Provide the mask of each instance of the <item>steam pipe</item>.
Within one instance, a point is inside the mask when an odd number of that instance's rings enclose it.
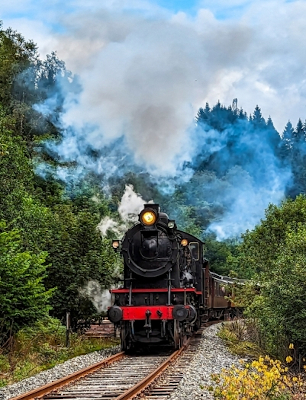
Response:
[[[172,304],[171,303],[171,270],[169,270],[168,277],[168,305]]]
[[[132,304],[132,272],[130,272],[130,279],[129,294],[129,306],[133,305]]]

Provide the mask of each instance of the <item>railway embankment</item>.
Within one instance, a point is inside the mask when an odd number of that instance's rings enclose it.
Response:
[[[233,364],[238,365],[240,357],[232,355],[217,335],[219,325],[212,325],[204,330],[195,355],[184,369],[184,374],[181,381],[173,392],[168,398],[171,400],[181,400],[213,399],[213,395],[205,388],[213,383],[211,377],[212,374],[221,372],[222,368],[228,368]],[[9,386],[0,390],[0,400],[8,400],[21,394],[63,377],[89,365],[98,362],[109,355],[119,351],[119,347],[115,347],[107,351],[100,351],[81,356],[76,357],[51,369],[38,374],[15,384]]]

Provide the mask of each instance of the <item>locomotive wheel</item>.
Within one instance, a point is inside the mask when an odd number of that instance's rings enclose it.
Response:
[[[131,337],[128,324],[124,324],[121,329],[120,333],[121,343],[121,351],[125,351],[127,353],[132,352],[134,347]]]
[[[180,330],[179,321],[175,320],[174,321],[174,330],[173,334],[174,338],[174,346],[175,350],[176,350],[180,349],[181,345],[181,339]]]
[[[120,334],[121,344],[121,351],[126,351],[127,349],[127,343],[126,330],[125,323],[121,328]]]
[[[201,317],[198,315],[197,319],[195,323],[195,330],[198,331],[200,329],[201,325]]]
[[[188,338],[185,331],[183,326],[181,326],[180,329],[180,347],[184,345],[187,342]]]

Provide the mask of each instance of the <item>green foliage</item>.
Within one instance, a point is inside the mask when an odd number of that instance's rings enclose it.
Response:
[[[88,317],[96,312],[90,301],[80,295],[79,290],[84,287],[89,280],[97,280],[105,288],[109,288],[116,278],[114,274],[115,269],[118,268],[118,256],[114,253],[109,240],[105,239],[102,240],[98,231],[97,226],[100,221],[101,217],[100,213],[87,210],[84,204],[81,208],[76,207],[72,204],[59,204],[53,208],[53,220],[49,234],[49,239],[47,248],[50,260],[52,263],[48,269],[48,277],[45,281],[47,288],[57,287],[56,291],[52,299],[52,314],[60,318],[64,318],[66,311],[70,311],[72,314],[73,323],[79,319]],[[90,204],[90,199],[86,201]]]
[[[31,271],[37,266],[37,285],[45,285],[48,290],[55,291],[52,299],[48,295],[48,301],[53,307],[52,313],[62,318],[67,310],[71,311],[74,320],[92,315],[95,311],[89,300],[79,295],[79,290],[90,279],[98,280],[105,288],[113,281],[112,274],[118,263],[109,243],[102,241],[96,228],[102,216],[108,214],[108,205],[95,185],[89,180],[78,189],[65,189],[62,184],[51,179],[47,180],[35,176],[33,169],[35,158],[35,164],[46,157],[40,142],[52,137],[57,138],[61,135],[49,120],[33,109],[31,105],[39,103],[53,94],[60,80],[65,81],[69,90],[77,89],[70,73],[66,71],[64,63],[57,58],[55,52],[47,56],[45,61],[39,60],[34,42],[28,42],[19,34],[11,30],[2,30],[0,25],[0,199],[0,220],[5,221],[15,235],[6,239],[13,245],[19,239],[14,249],[17,255],[11,256],[13,250],[9,250],[10,264],[7,265],[5,280],[7,286],[18,269],[25,271],[22,266],[28,264]],[[28,324],[31,318],[20,311],[17,324],[15,316],[14,322],[16,329]],[[12,323],[10,311],[4,306],[1,317],[5,318],[4,331]],[[19,303],[18,291],[19,283],[4,300],[9,304],[15,299]],[[41,307],[41,316],[49,308],[45,305]],[[56,161],[49,157],[49,161],[56,165]],[[61,105],[59,100],[57,116]],[[30,297],[21,301],[30,301]],[[24,297],[29,296],[26,290]]]
[[[45,266],[46,253],[42,253],[34,254],[28,251],[23,252],[19,232],[15,230],[8,230],[4,222],[0,223],[0,302],[1,306],[0,313],[0,325],[2,329],[0,339],[3,340],[10,334],[14,333],[24,326],[31,324],[48,313],[49,309],[48,302],[52,294],[52,290],[46,291],[43,284],[43,279],[46,275],[46,264]]]
[[[12,87],[18,74],[19,74],[30,66],[30,62],[35,60],[37,55],[37,46],[31,41],[26,41],[22,36],[22,35],[10,29],[4,30],[1,29],[2,25],[0,21],[0,102],[6,106],[10,106],[13,99],[12,96]]]
[[[239,270],[239,265],[235,265],[234,262],[229,262],[229,260],[234,259],[237,254],[237,243],[233,240],[221,241],[223,242],[217,241],[215,235],[210,234],[204,236],[205,246],[206,250],[205,252],[205,256],[209,261],[210,267],[212,271],[217,273],[221,275],[232,276]],[[236,275],[240,278],[244,278],[245,274],[239,273]]]
[[[300,195],[294,201],[290,199],[284,201],[280,207],[271,204],[266,211],[266,218],[252,231],[248,231],[242,235],[243,241],[239,247],[239,251],[236,261],[245,272],[250,277],[257,273],[264,272],[268,274],[273,268],[275,260],[286,240],[287,233],[291,231],[296,232],[299,225],[306,222],[306,196]]]
[[[262,274],[261,277],[263,283],[260,298],[251,306],[249,311],[258,316],[261,330],[263,334],[266,346],[270,351],[283,357],[287,354],[288,344],[292,342],[295,343],[300,352],[305,353],[306,349],[306,335],[304,327],[304,323],[306,316],[306,306],[304,301],[306,286],[306,230],[305,226],[301,225],[296,230],[287,232],[285,240],[276,258],[272,269],[267,273]]]
[[[240,253],[236,258],[240,264],[260,285],[260,293],[253,296],[243,295],[247,299],[253,298],[253,302],[247,301],[246,315],[256,319],[260,333],[259,342],[269,353],[284,359],[288,352],[288,344],[294,342],[301,352],[306,352],[306,336],[304,326],[306,314],[306,309],[304,296],[306,288],[306,256],[306,230],[305,226],[306,218],[306,197],[301,195],[294,200],[285,200],[280,207],[270,205],[266,212],[266,219],[252,231],[243,235],[244,241],[240,247]]]
[[[0,191],[0,196],[2,200],[1,208],[0,210],[2,218],[5,218],[10,211],[11,213],[15,205],[16,206],[19,199],[16,200],[16,195],[24,190],[31,190],[31,177],[33,177],[33,173],[29,159],[26,156],[26,147],[21,137],[13,134],[13,133],[16,128],[16,121],[10,116],[6,114],[0,102],[0,178],[1,182]],[[16,182],[18,182],[18,190],[17,187]],[[5,213],[7,208],[7,213]]]
[[[65,348],[66,329],[58,320],[48,317],[44,317],[29,327],[25,327],[20,330],[16,336],[10,351],[2,354],[0,352],[0,387],[26,378],[46,369],[50,368],[73,357],[95,351],[108,348],[118,344],[118,339],[113,338],[107,339],[88,339],[73,333],[70,339],[71,345],[69,348]]]
[[[43,344],[47,342],[52,346],[61,345],[66,330],[65,326],[62,325],[58,319],[53,318],[46,316],[40,319],[30,326],[21,329],[16,336],[15,350],[20,352],[24,352],[31,346],[34,350],[38,350]]]
[[[257,357],[261,354],[261,350],[259,346],[252,340],[252,336],[250,333],[252,329],[249,321],[241,320],[228,323],[223,323],[221,328],[218,333],[218,335],[226,344],[231,352],[238,355],[246,357]]]

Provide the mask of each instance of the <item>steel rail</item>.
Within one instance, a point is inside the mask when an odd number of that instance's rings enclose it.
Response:
[[[120,352],[101,361],[95,364],[77,371],[74,373],[47,384],[31,391],[20,395],[9,400],[30,400],[41,397],[49,393],[81,378],[89,374],[94,372],[103,367],[121,359],[125,356],[125,352]]]
[[[115,398],[114,400],[125,400],[132,399],[138,395],[157,379],[167,368],[171,363],[175,361],[178,356],[184,351],[189,344],[190,337],[185,344],[181,348],[170,355],[168,359],[163,362],[158,368],[146,377],[131,388],[121,395]]]

